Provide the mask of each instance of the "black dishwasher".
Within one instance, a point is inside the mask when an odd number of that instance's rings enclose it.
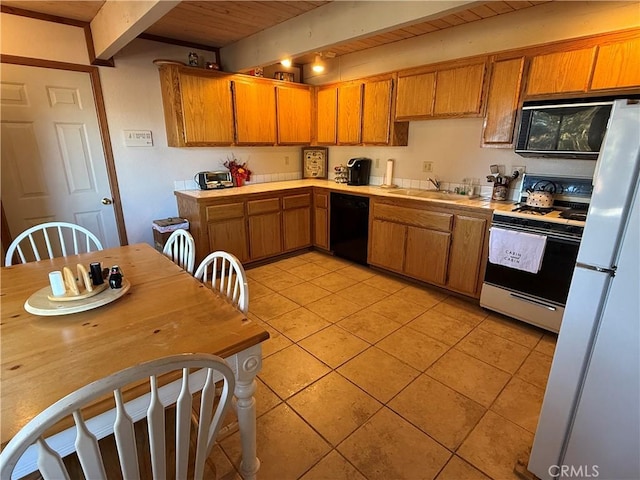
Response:
[[[330,250],[337,256],[365,265],[367,264],[368,233],[369,198],[332,192],[330,196]]]

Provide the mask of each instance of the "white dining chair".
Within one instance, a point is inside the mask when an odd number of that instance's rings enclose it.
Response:
[[[229,299],[233,305],[245,314],[248,314],[249,296],[248,285],[245,272],[243,267],[239,260],[233,255],[227,252],[221,251],[217,251],[208,255],[200,264],[196,270],[194,277],[200,280],[205,284],[209,283],[214,290],[218,291]]]
[[[103,250],[102,244],[95,234],[81,226],[66,222],[49,222],[34,226],[24,231],[15,238],[7,250],[5,261],[6,266],[12,265],[14,256],[17,253],[21,263],[27,263],[31,261],[38,261],[44,258],[52,258],[74,254]]]
[[[189,273],[193,275],[195,263],[195,242],[191,234],[187,231],[183,229],[177,229],[168,238],[163,249],[163,254],[169,258],[175,263]]]
[[[56,402],[28,422],[9,442],[0,454],[0,478],[9,480],[23,454],[31,447],[37,456],[37,468],[44,479],[77,478],[74,466],[82,471],[84,478],[103,479],[119,476],[129,479],[150,477],[145,459],[150,459],[153,478],[167,478],[167,462],[175,467],[175,479],[208,477],[215,468],[211,461],[207,461],[223,420],[231,404],[235,383],[234,375],[228,364],[219,357],[207,354],[184,354],[161,358],[125,369],[82,387]],[[101,443],[92,430],[91,418],[85,421],[81,409],[106,397],[112,398],[115,413],[111,416],[113,437],[106,437]],[[52,447],[54,442],[44,436],[46,431],[70,417],[75,425],[75,450],[77,458],[62,460],[62,456]],[[127,387],[141,388],[141,384],[149,392],[125,403],[122,396]],[[191,434],[193,397],[200,397],[199,414]],[[103,453],[109,451],[106,441],[114,442],[119,462]],[[146,426],[133,420],[136,409],[146,412]],[[222,384],[219,395],[216,394],[216,385]],[[165,378],[178,379],[167,385]],[[169,441],[175,434],[175,442]]]

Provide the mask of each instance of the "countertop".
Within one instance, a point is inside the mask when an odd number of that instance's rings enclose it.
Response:
[[[398,199],[410,199],[442,206],[447,204],[451,206],[504,211],[511,211],[515,202],[511,200],[505,201],[494,201],[487,197],[479,197],[455,200],[425,198],[416,196],[395,194],[390,192],[396,189],[386,189],[379,186],[354,186],[343,184],[339,184],[331,180],[309,179],[263,183],[223,189],[211,190],[188,190],[174,191],[175,195],[200,200],[227,198],[242,195],[257,194],[312,187],[318,187],[340,192]]]

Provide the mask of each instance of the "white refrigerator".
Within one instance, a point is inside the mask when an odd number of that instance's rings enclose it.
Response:
[[[593,194],[575,268],[528,467],[540,479],[563,478],[594,478],[604,480],[640,480],[640,198],[640,102],[636,100],[615,100],[608,127],[596,166]]]

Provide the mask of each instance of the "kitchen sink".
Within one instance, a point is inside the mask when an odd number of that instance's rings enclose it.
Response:
[[[461,200],[465,200],[469,198],[467,195],[463,195],[448,191],[440,190],[405,189],[395,189],[391,190],[388,190],[388,193],[396,195],[420,197],[422,198],[440,200],[456,201]]]

